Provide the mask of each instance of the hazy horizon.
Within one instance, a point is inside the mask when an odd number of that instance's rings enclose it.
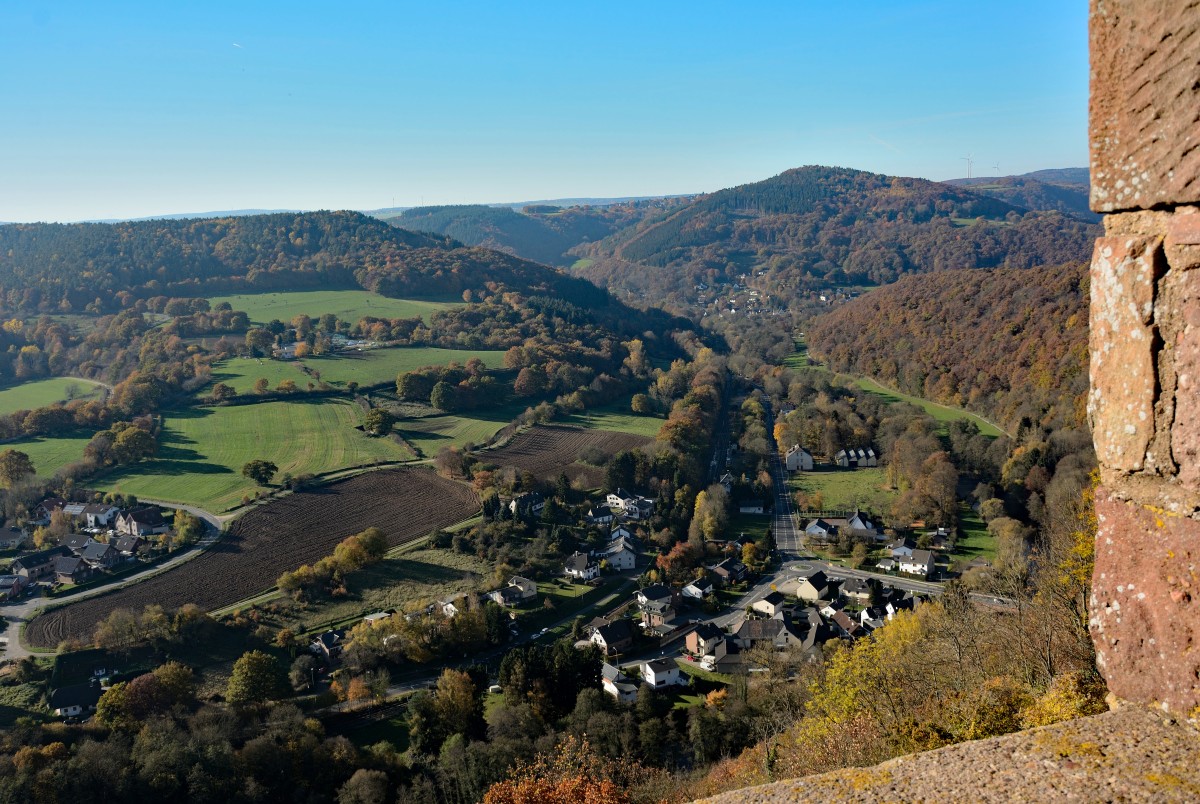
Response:
[[[877,9],[818,8],[771,2],[745,10],[712,3],[667,4],[605,11],[533,3],[514,8],[469,2],[424,9],[381,4],[303,12],[283,4],[175,6],[133,2],[119,8],[18,2],[0,9],[0,71],[10,77],[3,94],[10,124],[0,131],[0,145],[10,156],[0,208],[1,221],[124,219],[242,209],[363,209],[577,197],[660,196],[705,192],[766,178],[793,167],[815,163],[941,180],[967,175],[965,155],[974,154],[974,174],[1007,175],[1086,164],[1086,8],[1077,4],[1007,3],[1001,16],[988,9],[931,1]]]

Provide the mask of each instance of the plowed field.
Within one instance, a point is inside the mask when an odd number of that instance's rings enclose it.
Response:
[[[170,610],[192,602],[207,611],[227,606],[272,586],[279,575],[330,554],[343,538],[373,526],[385,531],[392,546],[411,540],[469,517],[479,507],[475,494],[466,486],[442,478],[430,471],[416,468],[371,472],[313,490],[297,493],[256,509],[235,521],[224,539],[215,548],[177,568],[132,586],[50,611],[30,621],[24,635],[31,645],[50,648],[67,638],[89,639],[97,623],[118,607],[139,611],[146,605],[157,603]]]
[[[503,467],[512,466],[543,478],[556,478],[564,471],[572,481],[581,478],[584,485],[591,487],[599,484],[603,476],[603,470],[577,462],[581,452],[589,447],[599,450],[609,457],[619,452],[634,449],[649,443],[653,440],[634,434],[570,427],[537,425],[518,435],[503,448],[482,453],[480,457],[484,462]]]

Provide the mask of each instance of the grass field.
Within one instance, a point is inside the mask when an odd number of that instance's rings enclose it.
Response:
[[[24,439],[7,444],[2,448],[9,448],[25,453],[30,456],[39,477],[49,478],[59,469],[82,458],[84,448],[90,440],[90,436],[77,435],[65,437]]]
[[[403,419],[396,424],[396,428],[404,437],[421,451],[425,457],[432,457],[444,446],[461,446],[468,441],[478,445],[485,442],[525,410],[525,405],[510,405],[494,409],[468,412],[460,414],[446,414],[410,419]]]
[[[564,423],[592,429],[628,433],[652,438],[656,437],[665,419],[657,416],[635,414],[630,409],[628,402],[620,405],[607,405],[570,416]]]
[[[102,389],[99,385],[82,379],[56,377],[26,382],[0,389],[0,416],[20,410],[27,410],[50,405],[62,401],[98,396]]]
[[[810,494],[819,491],[824,498],[823,505],[824,510],[846,510],[858,508],[878,515],[889,510],[898,493],[885,487],[885,468],[867,468],[855,470],[831,470],[797,473],[788,482],[792,488],[801,489]]]
[[[327,400],[273,402],[242,406],[196,409],[167,413],[157,458],[107,473],[96,480],[94,487],[155,499],[196,504],[214,512],[236,507],[244,494],[253,493],[258,487],[240,474],[243,464],[256,458],[275,462],[281,473],[320,473],[379,460],[404,460],[414,457],[406,447],[390,439],[374,439],[353,428],[363,416],[361,410],[350,402]]]
[[[979,416],[964,410],[943,405],[917,397],[893,391],[868,378],[856,376],[855,381],[863,390],[891,402],[905,402],[921,407],[944,427],[945,423],[965,419],[975,423],[983,435],[990,437],[1005,435],[999,428]]]
[[[213,306],[227,301],[233,309],[246,312],[253,323],[265,323],[275,319],[287,322],[297,315],[306,314],[314,318],[330,312],[343,320],[354,322],[365,315],[383,318],[412,318],[421,315],[427,322],[431,313],[454,306],[461,306],[463,302],[394,299],[364,290],[332,290],[328,291],[310,291],[276,292],[210,297],[209,301]]]
[[[772,517],[768,515],[734,513],[730,516],[728,525],[726,529],[727,538],[739,537],[743,534],[756,539],[764,537],[771,525]]]
[[[986,526],[971,506],[964,502],[959,507],[959,536],[956,543],[954,558],[965,563],[980,556],[994,563],[996,556],[996,540],[988,531]]]
[[[993,437],[1007,434],[983,418],[968,411],[932,402],[923,398],[901,393],[887,388],[872,379],[855,375],[837,374],[838,378],[849,378],[862,389],[891,403],[905,402],[920,407],[941,424],[944,433],[945,423],[962,419],[974,421],[984,436]],[[819,363],[809,364],[809,355],[806,343],[803,338],[796,340],[795,350],[783,363],[791,369],[806,368],[825,372],[829,370]]]
[[[266,378],[271,388],[275,388],[282,380],[291,379],[302,389],[310,382],[316,383],[315,377],[302,371],[304,367],[319,373],[321,380],[336,386],[352,381],[365,385],[394,381],[398,374],[431,365],[445,365],[456,361],[463,364],[477,356],[490,368],[502,367],[504,350],[460,350],[429,347],[397,347],[328,356],[306,358],[296,361],[250,358],[235,358],[224,361],[213,369],[213,382],[225,382],[241,393],[250,393],[257,379]]]

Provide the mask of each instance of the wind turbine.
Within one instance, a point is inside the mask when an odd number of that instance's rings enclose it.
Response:
[[[968,154],[967,156],[960,158],[966,161],[967,165],[967,177],[968,179],[972,178],[973,154]]]
[[[1000,167],[997,162],[997,164],[992,165],[993,171],[995,171],[995,174],[998,178],[1001,174],[1000,173]]]

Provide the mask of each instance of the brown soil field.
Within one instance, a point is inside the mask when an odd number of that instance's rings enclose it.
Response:
[[[329,555],[343,538],[373,526],[385,531],[392,546],[427,535],[431,530],[451,525],[471,516],[480,507],[476,496],[467,486],[445,479],[426,469],[404,469],[371,472],[304,492],[299,492],[254,509],[235,521],[224,539],[206,553],[167,572],[123,589],[55,609],[30,621],[24,635],[32,646],[50,648],[69,638],[89,640],[97,623],[118,607],[136,611],[155,603],[171,610],[190,603],[209,611],[223,607],[268,589],[281,574]]]
[[[578,458],[582,451],[590,447],[598,450],[608,457],[622,451],[634,449],[650,443],[652,439],[632,434],[554,425],[537,425],[516,436],[502,448],[480,453],[478,457],[484,462],[502,467],[511,466],[542,478],[555,479],[564,471],[573,482],[578,481],[583,486],[589,488],[599,485],[603,479],[603,469],[578,462]]]

